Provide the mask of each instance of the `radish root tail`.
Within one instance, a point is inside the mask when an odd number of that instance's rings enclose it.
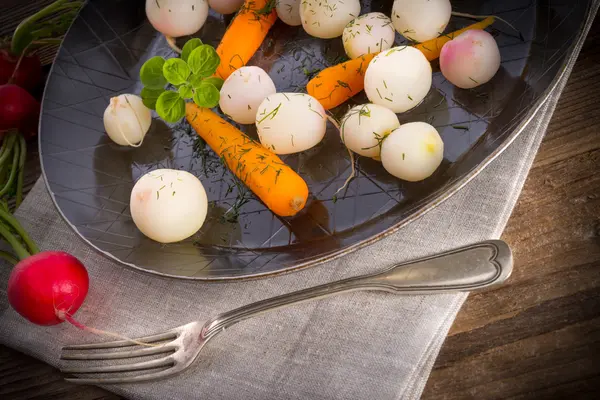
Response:
[[[182,49],[181,49],[177,46],[175,42],[175,38],[170,36],[165,35],[165,38],[170,48],[177,53],[180,54],[182,53]]]
[[[350,158],[351,166],[351,173],[346,180],[343,186],[338,189],[334,194],[334,197],[340,192],[345,189],[354,177],[356,173],[354,153],[350,149],[346,147]],[[332,123],[337,130],[341,138],[341,133],[340,126],[337,120],[328,112],[327,115],[328,120]]]
[[[77,328],[98,335],[103,336],[107,336],[120,339],[125,340],[137,345],[149,347],[159,347],[164,344],[156,344],[143,342],[114,332],[106,331],[90,327],[83,324],[74,319],[72,315],[68,312],[64,310],[57,310],[57,317],[68,322]]]

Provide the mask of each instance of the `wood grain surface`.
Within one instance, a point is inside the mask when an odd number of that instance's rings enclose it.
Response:
[[[515,271],[506,285],[492,291],[471,295],[460,312],[439,355],[423,395],[423,399],[600,399],[600,24],[598,19],[594,25],[560,101],[526,184],[503,237],[511,246],[515,254]],[[55,368],[0,345],[0,399],[14,399],[115,400],[120,398],[99,388],[67,384]],[[33,182],[40,171],[35,166],[28,172],[28,182]],[[36,154],[32,149],[30,160],[35,164]]]

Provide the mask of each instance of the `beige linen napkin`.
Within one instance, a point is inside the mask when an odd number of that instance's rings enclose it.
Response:
[[[448,330],[467,295],[401,296],[376,292],[354,292],[281,310],[240,323],[208,343],[193,366],[174,378],[149,383],[108,386],[109,390],[134,399],[243,399],[248,400],[287,399],[415,399],[419,397]],[[320,266],[281,276],[245,282],[204,283],[156,277],[123,267],[98,254],[79,239],[56,212],[42,180],[38,182],[18,211],[17,216],[42,249],[64,250],[76,256],[87,266],[91,281],[90,293],[76,317],[87,325],[124,334],[132,337],[154,333],[197,319],[204,320],[215,314],[258,300],[331,281],[378,270],[386,266],[486,239],[499,237],[511,213],[568,75],[528,127],[508,149],[456,195],[426,215],[392,235],[345,257]],[[65,324],[52,327],[38,327],[27,322],[9,307],[6,297],[6,283],[10,270],[4,265],[0,270],[0,342],[58,367],[61,346],[67,344],[104,340]]]

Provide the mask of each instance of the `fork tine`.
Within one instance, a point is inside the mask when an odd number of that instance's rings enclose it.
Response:
[[[124,372],[133,371],[155,368],[173,365],[175,361],[170,355],[156,360],[147,361],[130,364],[116,365],[106,366],[84,367],[66,368],[60,370],[64,373],[77,374]]]
[[[133,383],[157,379],[168,377],[175,374],[180,371],[173,368],[171,368],[163,371],[140,375],[136,376],[116,378],[65,378],[65,380],[72,383],[81,384],[90,384],[99,385],[110,384]]]
[[[103,360],[120,359],[145,356],[164,353],[176,350],[177,346],[166,344],[161,346],[146,348],[135,350],[99,353],[87,352],[79,353],[61,354],[61,359],[66,360]]]
[[[113,348],[133,346],[138,346],[129,340],[120,340],[118,341],[105,342],[86,344],[64,346],[62,350],[85,350],[98,349]],[[177,337],[177,332],[173,331],[167,332],[134,339],[143,342],[150,343],[169,339],[173,339]]]

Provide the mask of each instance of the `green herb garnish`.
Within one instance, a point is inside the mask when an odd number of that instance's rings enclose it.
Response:
[[[160,56],[153,57],[144,63],[140,71],[140,77],[144,87],[141,92],[142,100],[147,107],[156,111],[161,118],[167,122],[174,123],[182,119],[185,115],[185,101],[192,99],[199,107],[211,108],[218,105],[220,97],[219,91],[223,84],[223,80],[212,76],[220,63],[220,58],[213,47],[202,43],[200,39],[195,38],[188,41],[184,46],[182,50],[181,58],[172,58],[167,60]],[[166,88],[168,83],[174,87]]]

